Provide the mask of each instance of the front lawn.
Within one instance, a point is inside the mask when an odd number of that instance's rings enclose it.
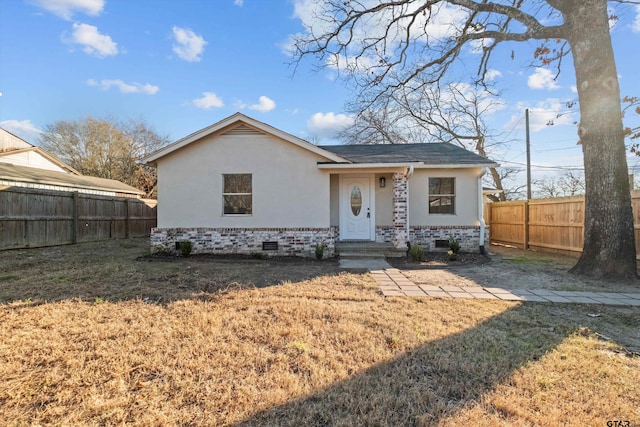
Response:
[[[640,357],[627,349],[640,322],[639,309],[580,305],[562,305],[473,300],[381,297],[371,275],[340,273],[335,262],[240,259],[184,259],[169,261],[135,261],[146,252],[146,240],[121,240],[61,247],[0,252],[0,425],[297,425],[605,425],[609,419],[640,423]]]

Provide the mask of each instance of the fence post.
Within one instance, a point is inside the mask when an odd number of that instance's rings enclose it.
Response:
[[[72,210],[73,214],[72,235],[72,243],[77,245],[78,241],[78,236],[79,214],[79,194],[76,190],[73,194],[73,205]]]
[[[131,237],[130,234],[131,219],[130,214],[130,200],[128,197],[125,202],[125,238],[129,239]]]
[[[523,207],[524,211],[523,217],[524,221],[523,220],[524,234],[523,249],[526,250],[528,249],[529,235],[529,203],[528,201],[524,201]]]

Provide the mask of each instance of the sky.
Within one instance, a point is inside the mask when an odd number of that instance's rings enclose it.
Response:
[[[314,0],[0,0],[0,126],[36,145],[41,130],[59,120],[79,120],[89,116],[97,118],[143,119],[161,134],[173,141],[214,123],[238,111],[314,143],[338,143],[337,132],[352,123],[352,117],[345,113],[345,105],[354,94],[333,68],[307,59],[294,68],[288,48],[291,36],[305,31],[303,24],[313,23]],[[507,54],[495,55],[490,65],[502,107],[486,118],[492,128],[508,135],[512,142],[494,155],[503,165],[523,169],[525,160],[524,111],[530,109],[533,174],[538,179],[566,170],[582,168],[582,157],[574,122],[580,118],[567,111],[566,103],[576,99],[574,72],[569,60],[556,80],[554,70],[531,65],[535,42],[509,43],[507,52],[514,51],[516,60]],[[637,48],[640,42],[640,6],[612,3],[611,10],[618,18],[611,31],[622,95],[640,96],[639,59]],[[640,157],[628,155],[630,170],[640,177]]]

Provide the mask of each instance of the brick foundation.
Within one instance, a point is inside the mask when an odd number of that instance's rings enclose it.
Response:
[[[218,254],[251,254],[260,253],[266,256],[292,256],[315,257],[315,249],[317,244],[325,243],[324,257],[332,257],[335,253],[335,242],[337,238],[337,227],[329,227],[325,228],[254,228],[250,229],[236,228],[153,228],[151,232],[151,253],[164,252],[177,253],[176,242],[191,240],[193,254],[205,253]],[[278,250],[263,250],[261,244],[265,242],[278,242]]]
[[[456,239],[460,243],[462,251],[471,252],[479,252],[480,226],[410,226],[410,242],[413,244],[417,243],[421,245],[425,251],[434,251],[447,250],[443,248],[435,248],[435,240],[448,240],[452,237]],[[485,242],[488,242],[488,233],[485,234]]]

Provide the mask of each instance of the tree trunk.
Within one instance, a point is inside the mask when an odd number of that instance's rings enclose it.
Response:
[[[567,37],[571,46],[576,75],[576,80],[580,103],[581,120],[578,133],[582,144],[585,170],[585,213],[583,254],[570,272],[595,278],[613,280],[637,278],[633,218],[624,139],[618,79],[610,36],[606,0],[567,0],[556,2],[564,17],[568,31]]]

